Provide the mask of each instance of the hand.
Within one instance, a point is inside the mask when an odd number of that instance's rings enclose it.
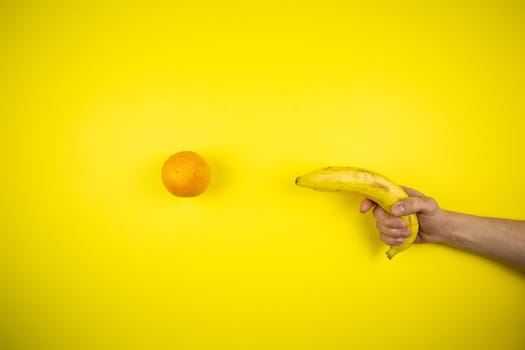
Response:
[[[382,241],[389,245],[400,245],[409,234],[404,221],[399,218],[401,216],[416,213],[419,220],[419,231],[415,241],[417,243],[444,243],[447,239],[447,213],[439,207],[435,200],[415,190],[404,187],[410,198],[397,202],[392,208],[393,215],[389,214],[369,199],[365,199],[360,206],[361,213],[365,213],[369,211],[373,208],[373,214],[376,219],[376,225],[380,232],[380,237]]]

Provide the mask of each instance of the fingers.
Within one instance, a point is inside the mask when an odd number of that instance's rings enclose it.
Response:
[[[366,198],[361,204],[360,209],[361,213],[366,213],[373,208],[373,214],[376,219],[376,226],[381,233],[379,238],[388,245],[398,245],[402,244],[403,240],[411,234],[406,228],[404,221],[397,217],[390,215],[372,201]]]
[[[404,239],[403,237],[391,237],[381,233],[380,235],[380,239],[385,243],[388,245],[393,246],[399,245],[403,243]]]
[[[378,206],[373,209],[373,214],[376,219],[376,226],[380,233],[380,237],[386,244],[393,245],[398,245],[402,243],[406,237],[409,237],[411,233],[407,228],[405,222],[401,219],[399,217],[393,216],[387,213],[381,208]]]
[[[391,215],[386,212],[380,207],[376,206],[373,211],[373,214],[376,219],[377,225],[379,229],[384,228],[398,229],[402,229],[406,227],[405,222],[401,218]]]

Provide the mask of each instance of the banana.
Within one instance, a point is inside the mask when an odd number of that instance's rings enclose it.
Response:
[[[325,167],[296,178],[295,183],[300,186],[320,191],[337,192],[349,192],[361,195],[372,200],[384,210],[391,214],[391,207],[399,201],[408,198],[408,194],[399,186],[395,184],[380,174],[369,170],[353,167]],[[411,235],[405,239],[401,245],[395,246],[391,246],[386,253],[387,257],[391,259],[400,252],[405,250],[411,246],[417,235],[419,227],[418,219],[416,214],[409,214],[401,217],[410,231]]]

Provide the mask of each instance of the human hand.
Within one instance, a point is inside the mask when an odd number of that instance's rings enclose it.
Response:
[[[419,220],[419,231],[415,241],[417,243],[444,243],[447,239],[446,235],[447,229],[447,216],[445,211],[441,209],[435,200],[415,190],[405,187],[404,188],[410,197],[400,201],[392,206],[392,215],[387,213],[375,203],[369,199],[365,199],[361,204],[360,209],[361,213],[365,213],[373,209],[373,214],[376,219],[376,225],[380,233],[380,239],[388,245],[399,245],[403,243],[404,239],[410,235],[405,223],[400,216],[416,213]]]

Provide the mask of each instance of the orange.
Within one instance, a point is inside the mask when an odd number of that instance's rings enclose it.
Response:
[[[205,159],[195,152],[189,151],[181,151],[170,156],[165,162],[162,168],[162,180],[165,187],[173,195],[181,197],[194,197],[204,192],[209,186],[211,179],[211,169]]]

